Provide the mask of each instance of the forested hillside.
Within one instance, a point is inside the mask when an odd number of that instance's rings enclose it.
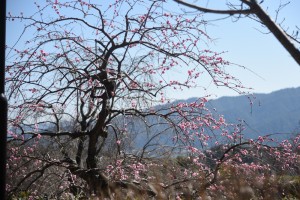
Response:
[[[254,94],[249,100],[249,96],[229,97],[224,97],[211,101],[206,105],[216,108],[217,112],[224,115],[225,119],[229,122],[235,123],[240,120],[244,120],[245,130],[245,134],[247,134],[249,138],[261,135],[283,133],[292,133],[299,127],[300,117],[300,88],[290,88],[273,92],[269,94]],[[193,99],[189,99],[188,101],[193,101]]]

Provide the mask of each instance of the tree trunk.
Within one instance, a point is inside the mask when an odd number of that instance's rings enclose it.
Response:
[[[90,131],[88,145],[88,155],[86,161],[87,167],[87,171],[85,179],[87,182],[89,186],[91,194],[94,194],[98,196],[107,195],[108,195],[108,183],[107,178],[104,177],[97,169],[97,158],[96,160],[97,152],[97,143],[100,136],[102,137],[106,137],[107,133],[105,129],[105,121],[107,117],[109,112],[108,111],[109,108],[107,107],[108,101],[107,99],[103,99],[102,108],[99,114],[95,127]]]

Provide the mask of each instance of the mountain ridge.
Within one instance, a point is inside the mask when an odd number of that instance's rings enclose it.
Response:
[[[219,114],[224,115],[227,122],[234,123],[238,121],[244,121],[246,126],[245,134],[247,134],[251,137],[261,135],[280,133],[292,133],[299,127],[300,123],[300,87],[296,88],[289,88],[283,89],[266,94],[262,93],[256,93],[250,96],[249,95],[233,96],[234,97],[227,96],[212,100],[207,102],[207,107],[211,109],[216,109]],[[186,102],[191,102],[196,100],[198,98],[194,97],[186,100]]]

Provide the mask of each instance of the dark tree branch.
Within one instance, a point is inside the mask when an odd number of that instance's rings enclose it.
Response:
[[[252,14],[258,17],[261,23],[266,26],[269,30],[278,40],[281,44],[289,53],[298,64],[299,66],[300,64],[300,51],[296,47],[291,41],[288,36],[270,17],[261,7],[257,2],[256,0],[241,0],[242,3],[244,3],[249,6],[250,9],[242,10],[244,9],[236,10],[218,10],[210,9],[195,5],[196,4],[191,4],[181,0],[173,0],[176,2],[185,6],[196,9],[197,10],[205,13],[220,14],[230,14],[228,15],[242,14],[247,15]]]
[[[273,34],[284,47],[299,65],[300,65],[300,52],[291,41],[286,33],[273,21],[270,17],[261,7],[256,1],[257,0],[241,0],[245,3],[253,10],[254,10],[254,14],[260,19],[262,24],[266,26]]]
[[[225,14],[234,15],[239,14],[237,15],[244,14],[246,15],[254,12],[250,9],[240,10],[220,10],[210,9],[199,6],[189,3],[186,2],[181,0],[173,0],[178,3],[197,10],[201,11],[205,13],[220,14]]]

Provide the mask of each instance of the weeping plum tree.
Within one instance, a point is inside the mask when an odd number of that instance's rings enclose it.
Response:
[[[226,73],[226,67],[235,65],[222,59],[221,54],[205,48],[210,39],[204,30],[207,23],[200,14],[185,15],[175,6],[168,6],[170,2],[161,1],[119,0],[99,5],[82,1],[63,2],[55,0],[35,4],[36,10],[32,15],[9,13],[7,17],[8,23],[24,23],[24,31],[14,46],[7,46],[6,89],[9,100],[9,126],[7,178],[7,193],[9,198],[24,196],[32,198],[46,195],[57,198],[67,198],[71,195],[80,196],[115,197],[125,191],[127,196],[135,194],[167,198],[161,191],[169,191],[171,195],[179,197],[184,190],[184,184],[191,183],[196,184],[194,191],[188,194],[196,196],[217,194],[215,190],[226,192],[222,175],[219,170],[234,169],[236,173],[247,174],[271,170],[270,161],[261,158],[266,155],[279,166],[275,169],[290,169],[294,173],[299,157],[296,150],[299,146],[299,137],[293,140],[280,143],[278,148],[267,146],[268,136],[246,141],[242,136],[242,127],[228,124],[222,116],[215,115],[204,106],[207,101],[205,95],[192,103],[170,103],[166,91],[180,92],[186,89],[199,86],[197,81],[206,76],[210,77],[214,84],[231,88],[240,92],[244,88],[236,78]],[[172,160],[175,155],[185,155],[176,165]],[[141,138],[145,141],[141,144],[134,137]],[[218,150],[211,151],[210,147],[215,145]],[[253,162],[245,162],[248,157]],[[162,107],[156,105],[169,103]]]

